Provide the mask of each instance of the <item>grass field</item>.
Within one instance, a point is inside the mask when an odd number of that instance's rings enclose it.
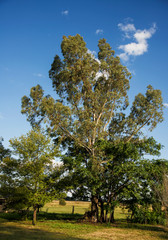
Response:
[[[31,220],[25,221],[7,220],[7,215],[3,214],[0,215],[0,239],[3,240],[45,240],[50,240],[54,239],[61,240],[83,240],[87,239],[102,240],[125,240],[129,239],[144,240],[155,240],[168,239],[168,228],[161,226],[148,225],[134,224],[128,224],[124,219],[126,216],[127,212],[122,210],[119,207],[116,212],[116,223],[107,225],[108,224],[97,224],[87,223],[79,220],[83,213],[90,208],[90,203],[84,202],[67,202],[66,206],[59,206],[58,201],[53,202],[45,205],[41,210],[49,213],[41,213],[38,217],[38,222],[36,226],[31,226]],[[75,208],[75,214],[71,214],[73,205]]]
[[[64,206],[59,205],[59,201],[54,201],[51,203],[47,203],[44,207],[40,209],[40,211],[44,211],[50,213],[70,213],[68,214],[72,213],[72,209],[74,205],[74,213],[83,214],[87,211],[90,210],[90,204],[89,202],[73,201],[66,201],[66,205]]]
[[[74,207],[74,213],[79,214],[84,214],[86,211],[91,210],[90,205],[91,207],[91,203],[90,202],[72,201],[67,201],[65,206],[61,206],[59,205],[59,201],[54,201],[51,203],[47,203],[44,207],[39,210],[42,211],[49,213],[67,213],[71,214],[72,213],[73,205]],[[118,219],[126,219],[127,215],[127,210],[123,209],[122,209],[118,207],[118,208],[115,209],[115,218]]]

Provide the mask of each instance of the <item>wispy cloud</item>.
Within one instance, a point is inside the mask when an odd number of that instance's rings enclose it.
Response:
[[[136,75],[136,73],[134,69],[131,69],[127,67],[128,71],[133,75]]]
[[[101,29],[97,29],[96,32],[97,36],[99,34],[103,34],[104,31]]]
[[[68,10],[64,10],[63,12],[62,10],[62,15],[68,15],[69,13],[69,11]]]
[[[122,53],[118,55],[122,60],[126,62],[127,60],[128,62],[129,58],[128,54],[124,53]]]
[[[44,78],[46,77],[42,74],[40,73],[35,73],[33,74],[35,77]]]
[[[131,39],[133,40],[129,43],[124,45],[120,45],[118,49],[123,50],[123,54],[122,52],[119,56],[123,61],[128,61],[130,56],[137,56],[142,55],[146,52],[148,51],[148,44],[147,40],[151,38],[152,36],[156,31],[156,24],[154,23],[151,28],[142,30],[138,29],[135,28],[134,24],[125,24],[119,23],[118,26],[123,33],[125,38]]]
[[[163,105],[167,108],[168,108],[168,103],[164,103]]]
[[[127,24],[125,25],[121,23],[119,23],[118,26],[120,29],[120,30],[124,32],[124,37],[127,38],[131,38],[132,34],[132,33],[136,31],[136,29],[134,25],[135,24]]]

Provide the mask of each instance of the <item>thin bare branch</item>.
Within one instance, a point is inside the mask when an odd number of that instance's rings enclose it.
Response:
[[[148,123],[151,118],[151,117],[146,121],[145,122],[145,123],[135,131],[131,134],[131,135],[126,141],[126,143],[130,141],[143,127]]]

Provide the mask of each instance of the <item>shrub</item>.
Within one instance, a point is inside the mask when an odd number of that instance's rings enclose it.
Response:
[[[66,203],[65,199],[60,199],[59,201],[59,205],[65,206],[66,204]]]
[[[160,224],[164,225],[165,223],[165,213],[163,211],[159,212],[155,211],[151,211],[151,210],[142,206],[143,207],[136,207],[136,209],[134,209],[134,212],[131,219],[128,219],[132,221],[130,222],[145,224]]]

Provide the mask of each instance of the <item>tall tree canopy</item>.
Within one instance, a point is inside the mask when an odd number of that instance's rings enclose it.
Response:
[[[100,177],[103,171],[110,173],[109,169],[113,169],[114,160],[123,162],[123,157],[127,150],[131,148],[138,152],[145,152],[144,142],[147,142],[146,153],[149,149],[158,144],[152,143],[150,139],[145,139],[142,134],[142,130],[144,126],[148,127],[151,132],[159,123],[163,121],[163,107],[161,91],[153,89],[151,85],[148,86],[145,94],[138,93],[133,102],[132,107],[128,108],[129,104],[128,97],[129,83],[131,76],[126,67],[121,64],[119,57],[115,56],[115,53],[105,39],[100,39],[98,43],[99,52],[98,53],[98,58],[94,57],[87,48],[86,44],[81,36],[77,34],[76,36],[63,37],[61,47],[62,53],[62,57],[56,55],[49,71],[49,77],[51,78],[54,91],[56,91],[58,97],[55,101],[51,96],[44,96],[44,90],[38,85],[31,89],[30,97],[24,96],[22,99],[22,113],[27,115],[27,118],[33,126],[37,126],[43,121],[47,121],[51,132],[62,144],[66,143],[69,148],[69,152],[67,156],[74,151],[80,153],[81,158],[77,157],[80,170],[85,166],[92,186],[90,190],[91,196],[94,196],[100,183]],[[108,145],[109,140],[112,145],[113,154],[108,154],[107,148],[102,148],[102,143]],[[119,144],[126,146],[122,148],[116,146]],[[129,160],[127,153],[124,160]],[[136,144],[137,148],[130,144]],[[69,158],[71,162],[73,158]]]
[[[56,55],[49,71],[49,75],[52,80],[53,87],[59,97],[55,100],[49,96],[45,97],[42,88],[38,85],[31,89],[30,97],[24,96],[22,99],[22,112],[28,116],[28,120],[33,124],[37,123],[37,120],[41,121],[46,115],[50,123],[53,131],[59,135],[65,135],[71,138],[76,144],[85,148],[92,156],[95,155],[95,142],[99,139],[107,139],[109,136],[109,125],[111,135],[116,138],[117,135],[123,138],[126,143],[136,136],[145,125],[151,130],[156,127],[157,124],[163,120],[162,102],[161,91],[152,89],[152,86],[148,86],[145,96],[141,93],[136,96],[131,108],[130,114],[126,116],[123,111],[128,107],[128,97],[127,93],[129,89],[129,82],[131,75],[121,63],[119,57],[115,57],[112,49],[105,39],[101,39],[98,44],[99,50],[97,59],[89,52],[83,39],[79,34],[75,36],[64,37],[61,46],[63,59]]]

